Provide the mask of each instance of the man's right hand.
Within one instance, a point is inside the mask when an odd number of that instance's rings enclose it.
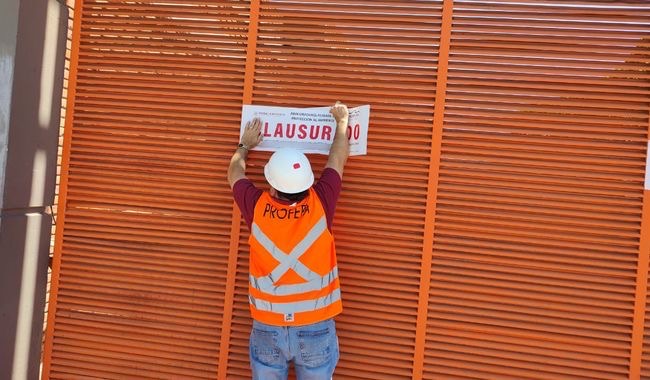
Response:
[[[329,112],[330,112],[336,121],[338,128],[342,123],[347,129],[349,114],[348,109],[346,105],[338,101],[331,107]]]
[[[330,112],[335,119],[337,124],[335,135],[332,144],[330,148],[328,160],[326,167],[335,169],[342,179],[345,164],[349,155],[349,142],[347,137],[347,133],[349,113],[346,105],[338,101],[330,108]]]

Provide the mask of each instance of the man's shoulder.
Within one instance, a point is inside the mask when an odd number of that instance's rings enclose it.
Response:
[[[336,185],[340,186],[342,179],[340,175],[335,169],[328,167],[326,167],[323,171],[319,180],[317,183],[317,185],[320,183],[324,183],[332,185]]]
[[[329,168],[325,168],[321,175],[319,181],[315,184],[313,188],[322,204],[328,219],[328,226],[331,227],[336,206],[342,186],[342,181],[340,175],[335,169]]]
[[[233,192],[236,192],[249,189],[251,187],[255,188],[255,186],[253,182],[249,179],[247,177],[243,177],[243,178],[238,179],[235,183],[232,188]]]
[[[247,178],[241,178],[233,186],[232,190],[234,199],[238,206],[247,223],[250,227],[253,218],[255,206],[257,202],[264,192],[260,189],[259,189]]]

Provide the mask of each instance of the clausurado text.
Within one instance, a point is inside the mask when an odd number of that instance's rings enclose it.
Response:
[[[275,123],[275,126],[264,121],[262,131],[264,137],[283,138],[292,139],[296,138],[300,140],[309,140],[332,141],[334,136],[334,127],[329,125],[294,123]],[[353,126],[347,126],[347,136],[349,140],[351,139],[358,140],[360,133],[360,124],[356,124]]]

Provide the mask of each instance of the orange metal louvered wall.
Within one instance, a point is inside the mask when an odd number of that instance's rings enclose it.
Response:
[[[248,231],[232,201],[225,172],[237,141],[241,104],[320,106],[340,100],[350,105],[371,104],[368,155],[349,158],[334,224],[345,310],[337,319],[342,354],[334,379],[650,379],[650,317],[646,315],[650,245],[650,183],[644,184],[650,123],[650,3],[639,1],[330,1],[77,0],[52,289],[44,358],[44,378],[161,379],[248,379],[249,316],[247,302]],[[263,186],[261,168],[269,154],[251,153],[248,176]],[[325,157],[314,156],[311,162],[319,175]]]
[[[546,2],[503,2],[498,6],[479,1],[459,1],[454,10],[440,157],[425,359],[425,377],[532,378],[610,379],[627,377],[629,369],[643,199],[643,184],[648,136],[650,6],[631,7],[574,5]]]

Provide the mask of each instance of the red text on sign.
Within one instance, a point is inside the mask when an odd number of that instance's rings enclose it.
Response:
[[[295,137],[302,140],[306,139],[317,140],[324,140],[329,141],[332,137],[332,127],[327,125],[312,125],[289,123],[277,123],[274,130],[272,126],[270,130],[267,121],[264,124],[263,137],[288,138],[293,138]]]
[[[357,123],[354,127],[350,126],[347,127],[347,134],[348,140],[354,138],[354,140],[358,140],[360,136],[360,125],[358,124]]]

